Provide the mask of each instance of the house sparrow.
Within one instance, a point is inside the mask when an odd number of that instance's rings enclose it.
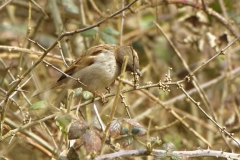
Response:
[[[139,59],[136,51],[130,46],[121,46],[110,44],[102,44],[97,46],[92,47],[86,50],[81,57],[80,57],[64,71],[64,73],[81,81],[80,82],[68,77],[64,74],[59,78],[55,84],[44,90],[44,91],[55,88],[69,88],[73,89],[81,87],[85,90],[92,92],[98,93],[102,93],[111,83],[113,83],[120,74],[123,61],[125,56],[129,56],[129,59],[127,63],[126,71],[136,72],[140,77],[139,63]],[[37,93],[37,95],[41,93]]]

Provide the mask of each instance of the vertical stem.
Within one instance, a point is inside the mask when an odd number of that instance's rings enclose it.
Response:
[[[107,135],[108,135],[108,133],[110,126],[111,123],[116,111],[119,98],[120,94],[121,87],[122,85],[122,81],[119,81],[119,86],[118,84],[117,90],[114,101],[112,109],[110,115],[106,128],[104,132],[103,138],[102,145],[105,143]],[[124,59],[121,70],[121,73],[120,78],[123,78],[123,75],[126,69],[126,67],[128,60],[129,57],[127,56],[125,56]]]
[[[125,11],[123,11],[122,14],[121,24],[120,33],[120,45],[122,45],[122,41],[123,37],[122,39],[123,35],[123,31],[125,16]],[[124,0],[122,0],[122,8],[124,8]]]

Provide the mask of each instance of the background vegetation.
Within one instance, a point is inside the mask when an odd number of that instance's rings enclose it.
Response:
[[[139,159],[126,151],[142,150],[133,154],[141,155],[141,159],[150,159],[168,156],[177,159],[185,159],[192,156],[208,159],[214,159],[225,156],[238,157],[235,153],[239,153],[240,119],[240,113],[239,109],[240,101],[239,93],[240,53],[239,42],[234,40],[239,37],[240,4],[239,0],[101,0],[21,0],[5,0],[0,2],[0,101],[1,120],[0,137],[0,157],[7,159],[55,159],[64,158],[69,159],[106,158],[106,154],[115,153],[115,156],[125,156],[125,159]],[[55,82],[61,74],[58,69],[65,70],[64,58],[68,65],[88,48],[103,43],[123,45],[131,45],[138,52],[142,74],[139,79],[137,88],[132,85],[133,76],[127,73],[111,86],[111,93],[106,95],[107,103],[102,105],[99,97],[92,102],[90,93],[79,90],[74,92],[69,91],[68,97],[62,90],[53,90],[37,96],[31,97],[38,91]],[[103,120],[105,125],[110,127],[111,140],[105,136],[107,132],[103,132],[99,123],[99,119]],[[70,141],[66,138],[77,139],[73,147],[68,150]],[[122,82],[121,95],[115,96],[116,91]],[[109,114],[115,114],[112,122]],[[119,102],[114,105],[117,96]],[[97,112],[92,104],[96,104]],[[116,107],[116,113],[111,109]],[[119,153],[119,149],[126,149]],[[180,151],[194,151],[186,153]],[[101,118],[96,117],[98,112]]]

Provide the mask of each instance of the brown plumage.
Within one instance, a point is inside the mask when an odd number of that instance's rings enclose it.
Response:
[[[120,74],[121,67],[123,62],[124,56],[130,56],[127,64],[126,71],[136,72],[140,76],[139,63],[139,59],[136,51],[130,46],[122,46],[107,44],[95,46],[86,50],[82,56],[80,57],[64,71],[64,73],[80,80],[84,85],[83,85],[77,81],[67,77],[63,74],[57,81],[57,82],[48,88],[43,91],[55,88],[63,88],[74,89],[80,87],[84,89],[92,92],[96,92],[100,93],[104,91],[104,89],[110,85]],[[42,93],[41,92],[35,95]]]

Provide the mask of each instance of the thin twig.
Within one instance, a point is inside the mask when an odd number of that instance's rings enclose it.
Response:
[[[100,116],[95,103],[94,102],[93,106],[95,113],[97,117],[99,123],[103,131],[105,131],[106,128]]]
[[[122,15],[121,21],[120,32],[120,43],[118,44],[122,45],[123,43],[122,38],[123,40],[123,33],[124,23],[125,17],[125,13],[123,10]],[[122,8],[124,8],[124,2],[126,1],[122,0]]]
[[[47,18],[49,18],[47,14],[41,6],[37,4],[34,0],[31,0],[31,2],[35,4],[44,14]]]
[[[215,126],[219,127],[220,131],[220,133],[221,135],[224,131],[229,137],[233,138],[233,137],[229,135],[231,134],[227,132],[222,129],[224,127],[222,127],[216,122],[217,120],[215,116],[214,111],[207,97],[202,88],[200,88],[200,86],[195,76],[194,77],[194,73],[198,71],[200,68],[204,66],[211,61],[221,54],[223,54],[226,49],[227,49],[235,43],[240,37],[240,36],[237,38],[231,43],[226,47],[223,49],[217,54],[211,58],[205,63],[196,69],[192,72],[178,50],[162,29],[156,22],[154,22],[157,27],[163,34],[167,39],[168,41],[174,49],[175,51],[175,52],[181,60],[186,70],[188,71],[189,75],[184,78],[185,80],[190,81],[190,77],[194,78],[193,79],[193,81],[192,81],[195,88],[197,89],[200,96],[204,103],[210,110],[213,118],[209,118],[210,116],[202,109],[200,105],[196,105],[198,103],[194,103],[194,101],[191,101],[205,114],[203,115],[207,116],[214,124],[218,124]],[[232,150],[231,147],[226,140],[224,136],[223,137],[223,138],[226,143],[231,150]],[[183,88],[181,84],[180,85],[180,81],[179,84],[176,86]],[[234,140],[240,147],[240,144],[234,139]]]
[[[144,89],[155,88],[155,87],[159,87],[159,83],[155,84],[148,85],[142,86],[139,87],[135,89],[132,84],[128,81],[127,80],[119,79],[122,81],[126,84],[127,84],[133,87],[133,88],[121,91],[121,93],[128,93],[136,90],[140,90],[142,93]],[[201,85],[200,87],[203,89],[204,89],[217,83],[222,80],[227,76],[225,75],[220,75],[220,76],[208,82]],[[183,99],[187,97],[183,94],[180,95],[175,97],[163,103],[165,104],[165,105],[174,103],[175,102]],[[85,106],[85,105],[93,103],[93,101],[91,100],[89,100],[85,102],[72,107],[71,110],[75,110],[79,107]],[[240,67],[239,67],[230,72],[229,74],[236,76],[239,76],[240,71]],[[189,95],[191,95],[197,92],[197,91],[195,88],[188,91],[187,91]],[[112,97],[116,95],[113,93],[109,94],[104,95],[104,98]],[[151,108],[142,113],[143,114],[145,115],[150,114],[151,111],[149,111],[153,109]],[[94,100],[94,102],[101,100],[101,97],[96,97]],[[173,83],[167,83],[165,84],[172,85],[176,85],[176,82],[171,82]],[[230,78],[235,78],[233,77],[232,77]],[[142,117],[141,115],[140,117]]]
[[[14,0],[9,0],[7,1],[0,6],[0,10],[1,10],[6,6]]]

